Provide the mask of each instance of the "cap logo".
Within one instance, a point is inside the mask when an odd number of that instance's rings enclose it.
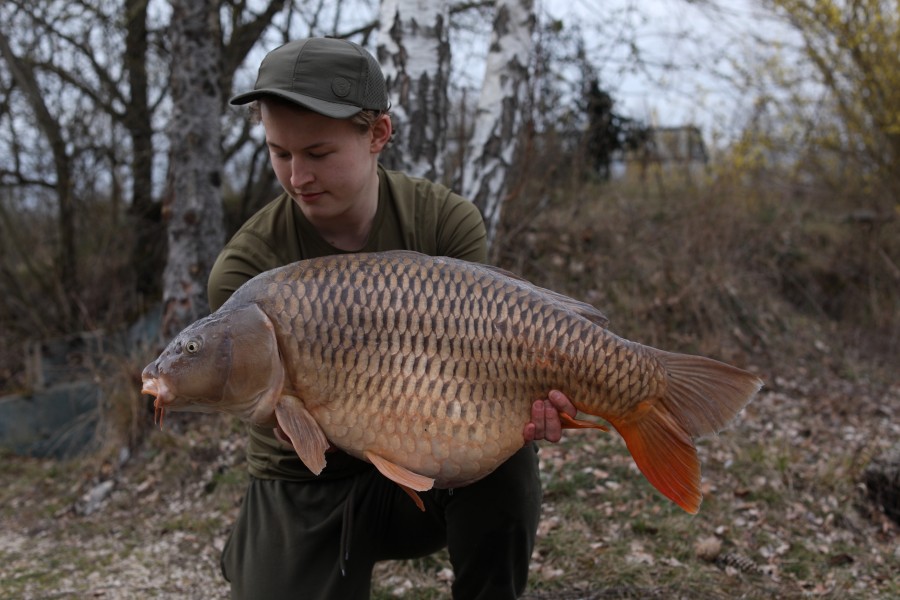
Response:
[[[349,95],[351,90],[351,84],[345,77],[336,77],[332,80],[331,87],[332,91],[335,95],[335,96],[343,98]]]

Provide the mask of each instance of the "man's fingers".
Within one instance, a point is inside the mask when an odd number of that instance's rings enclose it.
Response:
[[[533,403],[531,413],[531,421],[525,424],[523,431],[523,437],[526,444],[536,440],[542,439],[543,435],[543,401],[537,401]]]
[[[544,439],[551,442],[558,442],[561,438],[562,429],[558,411],[550,402],[546,402],[544,409]]]
[[[537,440],[545,440],[556,443],[562,438],[562,424],[559,413],[564,413],[573,418],[577,415],[577,410],[565,395],[558,390],[551,390],[547,400],[538,400],[533,403],[531,409],[531,422],[527,423],[522,433],[526,443]]]
[[[577,410],[565,394],[558,390],[551,390],[548,396],[550,403],[557,411],[566,413],[573,418],[577,416]]]
[[[531,416],[531,420],[534,425],[534,439],[539,440],[544,439],[546,427],[545,422],[545,411],[546,401],[542,400],[537,400],[532,405]]]
[[[535,427],[534,423],[530,422],[525,425],[523,432],[523,436],[525,444],[535,441]]]

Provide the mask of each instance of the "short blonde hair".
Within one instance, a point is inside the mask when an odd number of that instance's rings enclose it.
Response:
[[[387,115],[390,119],[390,114],[388,110],[380,110],[364,109],[347,119],[359,128],[362,133],[368,132],[382,116]],[[250,122],[254,124],[261,124],[261,106],[259,100],[255,100],[248,104],[248,113]],[[273,100],[293,106],[300,110],[309,110],[300,106],[274,97]],[[393,139],[393,132],[391,137]]]

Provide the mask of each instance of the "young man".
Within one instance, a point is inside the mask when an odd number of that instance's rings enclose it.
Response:
[[[250,483],[237,521],[222,555],[223,574],[231,582],[233,598],[301,598],[346,600],[368,598],[373,564],[379,560],[421,557],[447,546],[455,575],[452,592],[457,599],[515,599],[525,587],[540,511],[541,492],[535,448],[530,443],[485,479],[457,490],[434,490],[421,494],[426,510],[422,513],[397,485],[380,475],[373,466],[339,451],[330,452],[322,475],[313,476],[293,451],[271,430],[251,427],[248,449]],[[475,205],[439,185],[383,169],[376,159],[393,134],[384,79],[377,61],[357,44],[337,39],[313,38],[291,42],[272,51],[262,62],[254,90],[231,98],[231,104],[253,103],[265,130],[272,165],[285,192],[248,220],[222,250],[209,279],[211,308],[216,309],[242,284],[260,272],[299,260],[337,253],[406,249],[480,262],[486,259],[485,228]],[[535,401],[531,423],[523,423],[523,440],[560,440],[559,410],[575,415],[575,409],[561,393],[548,390],[548,399]]]

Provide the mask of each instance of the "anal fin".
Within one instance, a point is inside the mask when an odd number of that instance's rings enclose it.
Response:
[[[609,428],[601,424],[574,418],[565,413],[561,412],[559,414],[561,425],[563,429],[584,429],[589,428],[598,429],[604,431],[609,431]]]
[[[325,452],[330,445],[322,429],[298,398],[286,395],[280,398],[275,407],[275,414],[279,427],[289,439],[295,451],[303,463],[313,474],[319,475],[326,465]]]
[[[416,492],[431,490],[434,484],[434,479],[415,473],[400,465],[398,465],[379,455],[367,450],[364,453],[364,457],[372,463],[377,469],[383,475],[400,486],[413,500],[419,509],[424,511],[424,505],[421,499]]]

